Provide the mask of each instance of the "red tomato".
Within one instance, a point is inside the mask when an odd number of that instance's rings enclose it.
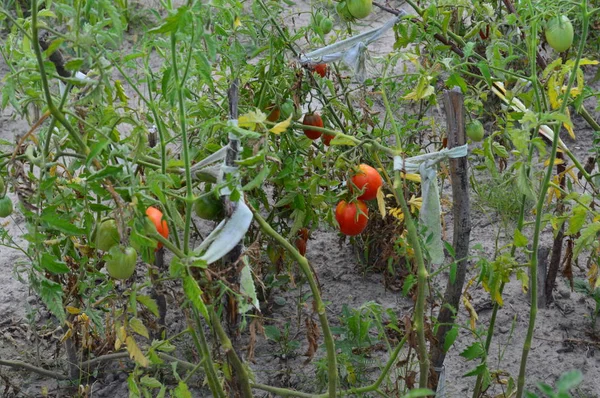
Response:
[[[168,238],[169,234],[168,226],[166,220],[163,219],[163,213],[155,207],[149,207],[146,211],[146,215],[150,218],[157,230],[157,232],[165,238]],[[162,247],[162,243],[159,242],[157,248],[158,249]]]
[[[343,200],[337,204],[335,216],[340,228],[340,231],[344,234],[350,236],[354,236],[359,234],[366,228],[368,220],[368,209],[365,203],[359,199],[355,202],[349,203]],[[359,208],[362,214],[357,213]]]
[[[300,237],[297,240],[296,238],[295,244],[299,252],[302,256],[305,256],[307,245],[307,241]]]
[[[351,179],[352,183],[359,189],[362,191],[364,188],[363,194],[357,198],[363,200],[371,200],[376,198],[378,189],[382,186],[383,182],[381,177],[377,170],[370,166],[365,164],[359,164],[359,170]],[[349,189],[352,189],[351,184]]]
[[[303,120],[303,124],[306,126],[324,127],[322,119],[320,115],[316,113],[312,113],[310,114],[306,114]],[[305,129],[304,133],[309,139],[314,140],[318,139],[322,134],[320,131]]]
[[[323,63],[322,63],[314,66],[313,71],[314,72],[318,74],[322,77],[324,78],[326,76],[327,70],[327,64]]]
[[[335,138],[335,135],[323,134],[322,139],[324,145],[329,146],[331,141],[331,140]]]

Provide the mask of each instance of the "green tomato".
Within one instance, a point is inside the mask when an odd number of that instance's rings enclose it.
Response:
[[[548,21],[545,32],[545,36],[548,43],[556,52],[563,52],[570,48],[573,42],[574,36],[574,32],[573,27],[568,17],[564,15],[560,16],[557,16]]]
[[[349,22],[353,20],[354,18],[350,12],[348,8],[348,5],[346,1],[342,1],[336,5],[336,11],[342,20]]]
[[[120,243],[120,237],[116,223],[114,219],[110,219],[102,222],[98,227],[95,240],[96,244],[96,248],[103,251],[108,251],[114,246]]]
[[[319,26],[320,26],[322,33],[326,35],[327,34],[331,32],[333,28],[333,24],[332,20],[328,18],[323,18],[325,19],[322,19]]]
[[[223,205],[220,199],[213,192],[209,192],[202,195],[195,201],[194,205],[194,209],[198,217],[208,220],[218,220],[223,218],[225,214]]]
[[[118,245],[114,245],[109,251],[106,257],[106,261],[105,265],[109,275],[113,278],[122,280],[130,278],[134,273],[137,261],[137,251],[131,247],[125,247]]]
[[[348,9],[351,15],[355,18],[359,19],[366,18],[372,11],[372,0],[348,0],[347,3]]]
[[[479,120],[474,120],[466,125],[466,133],[468,137],[469,138],[473,141],[475,142],[479,142],[483,140],[484,134],[484,128],[482,124]]]
[[[321,22],[325,17],[320,11],[313,15],[313,21],[314,25],[319,26]]]
[[[3,217],[7,217],[12,214],[13,210],[13,204],[10,198],[6,196],[4,196],[4,197],[0,199],[0,217],[5,218]]]

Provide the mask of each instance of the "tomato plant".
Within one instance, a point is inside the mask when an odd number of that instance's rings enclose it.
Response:
[[[359,200],[349,203],[343,200],[338,203],[335,212],[335,217],[338,223],[340,231],[343,235],[354,236],[360,234],[366,228],[368,221],[368,209],[366,205],[363,201]]]
[[[357,198],[361,200],[371,200],[376,198],[378,190],[382,187],[383,181],[378,171],[371,166],[364,164],[360,164],[358,168],[351,178],[351,183],[350,187],[354,186],[364,192]]]
[[[306,114],[303,120],[303,124],[306,126],[324,127],[323,121],[321,117],[318,113],[310,113]],[[322,134],[320,131],[314,130],[308,128],[304,128],[304,133],[309,139],[314,140],[318,139]]]
[[[130,278],[135,271],[137,260],[137,252],[131,247],[125,247],[118,245],[114,245],[108,252],[105,258],[106,263],[105,264],[109,275],[113,278],[122,280]]]

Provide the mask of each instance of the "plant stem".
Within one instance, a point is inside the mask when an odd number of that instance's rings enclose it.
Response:
[[[334,340],[329,325],[324,304],[321,297],[319,289],[314,276],[307,259],[299,253],[297,249],[271,227],[254,208],[250,207],[255,219],[258,223],[265,234],[273,238],[291,254],[298,264],[308,281],[316,306],[326,346],[328,367],[328,398],[336,398],[337,382],[338,375],[337,372],[337,363]]]
[[[404,196],[400,171],[395,170],[394,191],[397,202],[400,204],[403,214],[405,215],[404,220],[408,235],[409,244],[413,248],[417,265],[417,297],[415,305],[413,324],[417,334],[417,350],[419,358],[420,371],[419,380],[419,388],[427,388],[430,363],[428,354],[424,328],[425,300],[427,295],[428,283],[428,272],[426,268],[415,222],[413,220]]]
[[[183,249],[184,253],[189,253],[189,248],[190,240],[192,208],[194,199],[192,188],[192,178],[190,169],[191,165],[190,164],[189,147],[186,126],[186,112],[182,86],[182,82],[180,82],[177,66],[176,35],[176,31],[171,33],[171,52],[175,83],[177,90],[179,106],[179,116],[181,128],[182,148],[186,182],[186,207]]]
[[[532,251],[530,264],[531,296],[531,300],[529,324],[523,348],[517,385],[517,391],[516,398],[521,398],[524,391],[527,360],[534,331],[537,312],[537,277],[538,251],[541,229],[544,205],[552,173],[557,152],[561,123],[557,123],[554,127],[554,134],[551,151],[545,175],[543,179],[536,209],[536,213],[535,226],[532,245]],[[589,22],[590,15],[587,10],[587,0],[582,0],[581,5],[581,9],[583,16],[582,33],[580,39],[578,51],[573,68],[562,102],[560,109],[560,113],[564,114],[567,105],[571,90],[576,78],[576,73],[583,53],[588,32]]]
[[[203,357],[204,367],[207,377],[207,381],[214,396],[218,398],[225,398],[225,393],[217,376],[214,365],[201,321],[201,317],[196,309],[193,307],[193,315],[195,320],[198,333],[191,327],[190,328],[192,335],[198,349]]]
[[[213,308],[209,309],[211,316],[211,322],[214,330],[221,343],[221,347],[225,352],[229,362],[233,368],[233,378],[238,385],[239,391],[242,395],[243,398],[252,398],[253,396],[252,390],[250,384],[250,380],[248,372],[246,368],[235,351],[231,341],[227,335],[221,324],[218,316]]]

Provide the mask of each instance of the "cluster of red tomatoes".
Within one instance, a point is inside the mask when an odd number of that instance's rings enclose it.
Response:
[[[370,166],[365,164],[360,164],[356,173],[351,177],[349,187],[351,192],[354,186],[362,192],[356,201],[348,203],[344,200],[340,201],[336,208],[335,216],[341,232],[346,235],[353,236],[360,234],[366,228],[368,220],[368,209],[364,201],[376,199],[378,190],[382,187],[383,182],[381,177],[377,170]]]

